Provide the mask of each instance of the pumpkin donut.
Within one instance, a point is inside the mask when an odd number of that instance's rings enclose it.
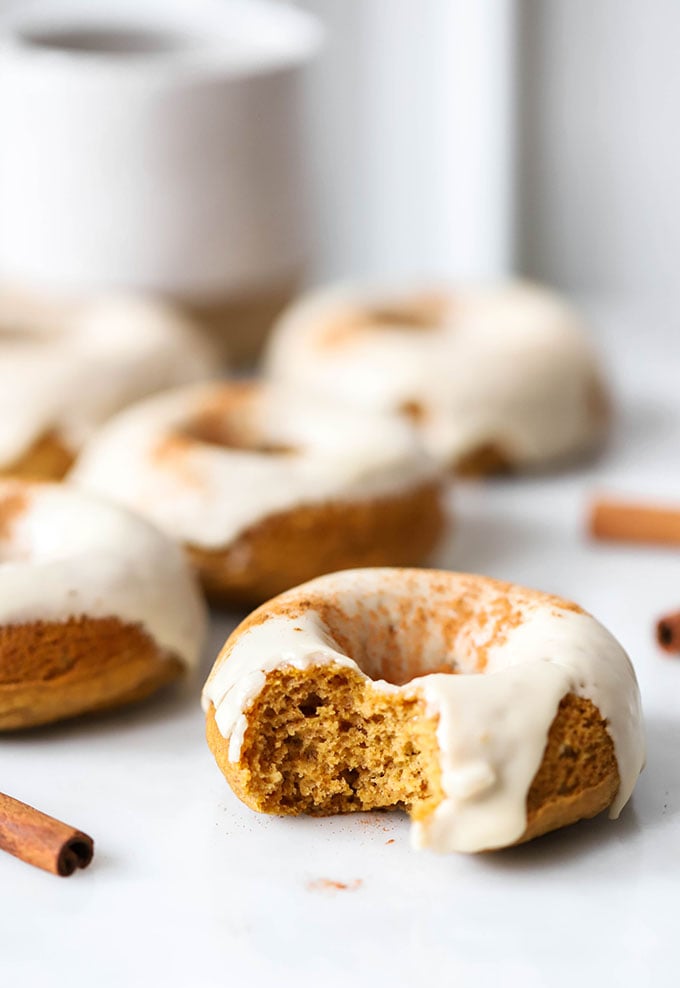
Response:
[[[541,467],[589,449],[603,438],[609,419],[607,396],[598,364],[584,332],[580,317],[558,296],[538,286],[517,282],[488,287],[468,287],[436,291],[393,291],[357,286],[341,286],[318,291],[293,304],[275,325],[265,362],[268,379],[316,395],[324,395],[365,411],[385,410],[398,411],[414,420],[430,452],[446,466],[466,475]]]
[[[414,846],[444,852],[473,852],[509,846],[609,809],[615,818],[629,798],[643,764],[644,743],[638,687],[631,663],[618,642],[592,617],[566,600],[483,577],[435,570],[369,569],[330,574],[287,592],[259,608],[233,632],[218,657],[203,692],[209,746],[235,794],[252,809],[271,814],[327,814],[383,808],[406,808],[411,816]]]
[[[436,545],[445,528],[442,474],[425,452],[413,428],[396,416],[368,416],[316,401],[300,400],[296,395],[256,382],[223,382],[171,392],[140,404],[112,420],[87,446],[69,478],[74,484],[108,495],[148,517],[185,546],[212,598],[232,603],[258,602],[302,581],[336,569],[360,565],[416,564],[424,561]]]
[[[164,388],[194,381],[211,375],[216,369],[216,361],[191,324],[162,303],[135,297],[104,298],[88,303],[46,303],[2,288],[0,292],[0,475],[34,479],[61,479],[71,465],[79,448],[101,422],[127,405]]]
[[[0,730],[26,728],[116,706],[145,697],[180,676],[197,663],[205,629],[205,610],[193,576],[178,546],[147,522],[116,506],[66,486],[6,480],[0,482]]]

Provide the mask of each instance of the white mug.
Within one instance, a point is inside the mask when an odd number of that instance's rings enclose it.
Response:
[[[249,0],[119,0],[102,10],[87,0],[30,3],[0,18],[0,279],[69,293],[121,288],[155,291],[191,302],[242,296],[295,275],[305,256],[304,177],[299,128],[298,84],[302,67],[320,45],[321,31],[314,18],[286,5]]]

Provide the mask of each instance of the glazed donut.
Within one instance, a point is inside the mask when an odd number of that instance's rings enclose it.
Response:
[[[499,469],[536,467],[589,448],[602,437],[608,418],[606,396],[598,366],[575,313],[554,294],[530,284],[512,283],[495,287],[422,294],[343,287],[317,292],[293,305],[275,326],[266,358],[267,375],[271,380],[368,410],[398,410],[415,420],[432,455],[462,474],[479,474]]]
[[[163,388],[189,382],[214,374],[216,361],[193,327],[160,302],[130,297],[118,297],[80,305],[45,303],[4,290],[0,292],[0,475],[37,479],[60,479],[72,463],[77,450],[98,425],[115,412],[134,401]]]
[[[209,746],[235,794],[251,808],[265,813],[318,815],[404,806],[411,813],[413,845],[441,851],[473,852],[513,845],[607,809],[615,818],[629,798],[644,761],[644,744],[639,694],[633,667],[620,645],[594,618],[566,600],[483,577],[435,570],[367,569],[327,575],[284,594],[260,607],[234,631],[219,655],[203,691]]]
[[[395,416],[363,416],[316,401],[311,403],[255,382],[219,383],[178,390],[141,403],[112,420],[86,447],[69,479],[75,484],[107,495],[144,514],[185,545],[212,598],[229,602],[260,601],[304,580],[328,571],[356,565],[421,563],[436,545],[445,528],[441,474],[426,454],[412,428]]]
[[[197,664],[205,628],[205,609],[193,576],[179,547],[147,522],[116,506],[62,485],[7,480],[0,482],[0,731],[30,727],[142,699]]]

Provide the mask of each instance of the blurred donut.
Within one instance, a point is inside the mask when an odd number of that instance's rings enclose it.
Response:
[[[169,393],[142,403],[114,418],[86,447],[70,477],[73,483],[114,498],[148,517],[185,546],[212,597],[229,602],[260,601],[298,582],[332,570],[360,565],[403,565],[423,562],[439,542],[445,527],[442,473],[425,452],[412,426],[397,416],[363,414],[300,397],[253,381],[198,386]]]
[[[274,329],[265,363],[270,380],[316,395],[331,397],[357,409],[398,411],[414,420],[429,450],[439,461],[463,474],[482,474],[505,469],[523,469],[545,465],[591,448],[602,438],[608,423],[608,401],[598,364],[583,331],[580,317],[556,295],[543,288],[519,282],[490,287],[415,293],[372,290],[356,286],[330,288],[304,297],[283,314]]]

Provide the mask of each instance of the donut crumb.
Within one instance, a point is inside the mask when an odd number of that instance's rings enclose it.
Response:
[[[266,813],[323,815],[379,809],[405,809],[415,820],[427,815],[443,799],[436,734],[437,719],[426,714],[424,701],[417,697],[397,697],[376,691],[366,679],[353,670],[334,665],[303,670],[283,668],[273,671],[248,714],[250,726],[244,738],[240,761],[248,787],[240,795],[254,808]]]

